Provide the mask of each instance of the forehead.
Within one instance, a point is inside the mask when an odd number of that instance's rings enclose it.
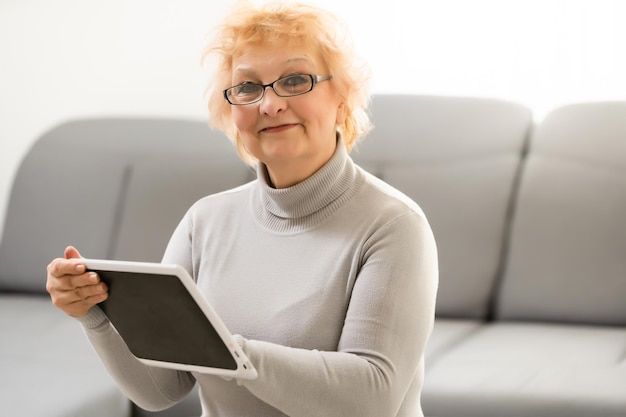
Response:
[[[318,71],[323,68],[322,61],[318,49],[284,42],[274,42],[272,43],[257,43],[244,45],[233,55],[232,66],[233,75],[240,73],[256,73],[254,74],[279,72],[291,68],[295,69],[300,68],[313,71]]]

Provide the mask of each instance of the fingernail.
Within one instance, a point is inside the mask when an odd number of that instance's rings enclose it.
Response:
[[[83,273],[85,270],[85,265],[81,264],[77,264],[79,265],[76,265],[76,271],[80,273]]]
[[[96,283],[98,281],[98,277],[96,273],[91,273],[89,276],[89,281],[93,283]]]

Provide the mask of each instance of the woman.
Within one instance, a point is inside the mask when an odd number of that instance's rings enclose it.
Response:
[[[181,265],[188,270],[257,369],[258,380],[232,381],[213,376],[147,367],[136,361],[96,304],[107,298],[106,287],[94,274],[85,274],[79,253],[71,247],[48,267],[48,289],[55,305],[81,321],[93,346],[128,397],[146,409],[161,409],[174,405],[199,382],[204,416],[359,416],[422,416],[420,401],[424,364],[424,349],[432,328],[437,282],[437,255],[430,227],[418,205],[402,194],[354,165],[348,154],[356,139],[368,129],[364,108],[367,101],[362,68],[357,65],[335,18],[322,10],[299,4],[272,4],[260,8],[240,4],[226,19],[206,54],[218,57],[209,98],[210,120],[234,141],[242,158],[257,167],[258,180],[233,190],[205,197],[193,205],[174,232],[162,261]]]

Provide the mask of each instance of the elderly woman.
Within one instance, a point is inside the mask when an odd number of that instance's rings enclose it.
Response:
[[[234,141],[243,160],[256,166],[258,179],[241,187],[201,199],[191,207],[172,236],[162,261],[183,265],[233,333],[259,373],[256,380],[230,380],[210,375],[147,367],[135,359],[97,305],[107,297],[107,288],[95,275],[86,273],[77,250],[71,247],[48,267],[48,289],[55,305],[81,322],[93,346],[128,397],[146,409],[163,409],[181,400],[198,382],[204,416],[235,417],[249,416],[400,417],[421,417],[420,394],[423,381],[424,351],[433,323],[438,271],[435,243],[428,222],[419,207],[406,196],[356,166],[348,154],[356,140],[367,131],[365,73],[352,54],[338,20],[326,12],[303,4],[280,3],[257,7],[239,5],[228,15],[208,50],[216,69],[209,92],[210,120]]]

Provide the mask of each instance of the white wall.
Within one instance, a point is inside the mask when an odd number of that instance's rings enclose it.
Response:
[[[359,0],[316,0],[317,4],[337,12],[351,27],[359,50],[371,63],[374,71],[373,90],[379,92],[488,96],[513,100],[529,105],[539,120],[549,110],[561,104],[589,100],[626,99],[626,2],[619,0],[386,0],[373,4]],[[0,219],[4,218],[11,181],[21,158],[36,137],[59,122],[73,118],[94,115],[125,115],[178,116],[206,119],[202,93],[207,82],[199,64],[199,56],[207,33],[232,0],[0,0]]]

